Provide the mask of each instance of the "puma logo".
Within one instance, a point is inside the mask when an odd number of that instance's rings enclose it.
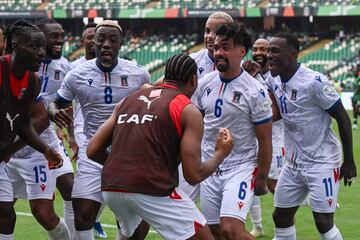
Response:
[[[145,102],[146,104],[147,102],[147,109],[149,109],[152,102],[160,98],[160,96],[150,101],[148,98],[143,95],[142,95],[138,97],[138,100],[141,100]]]
[[[20,114],[16,114],[14,118],[10,118],[12,117],[8,114],[10,113],[7,113],[6,118],[9,122],[10,123],[11,131],[13,131],[13,122],[19,115]]]

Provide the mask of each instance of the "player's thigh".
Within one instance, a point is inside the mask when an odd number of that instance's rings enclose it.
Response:
[[[281,172],[275,189],[274,200],[274,206],[280,208],[290,208],[299,206],[304,200],[308,193],[308,189],[305,182],[305,178],[302,172],[303,171],[295,170],[287,166],[284,166]]]
[[[13,198],[18,198],[27,199],[27,192],[26,185],[25,181],[19,173],[18,162],[14,159],[16,158],[12,158],[9,162],[6,163],[5,168],[6,172],[11,183],[13,194]]]
[[[1,161],[0,166],[0,202],[8,203],[9,202],[13,203],[13,191],[12,186],[7,173],[5,169],[5,163]]]
[[[244,169],[240,169],[228,174],[224,175],[226,181],[224,185],[223,194],[223,199],[222,199],[220,216],[221,218],[225,217],[234,218],[245,222],[248,213],[251,205],[253,201],[254,193],[255,167],[249,167]]]
[[[61,176],[65,174],[71,173],[72,175],[74,172],[73,167],[70,159],[61,141],[57,139],[57,144],[55,148],[55,149],[61,156],[63,160],[63,164],[60,168],[52,170],[50,171],[54,171],[56,176],[57,177]]]
[[[115,215],[123,235],[128,238],[132,236],[142,220],[133,209],[134,206],[131,200],[129,200],[125,194],[121,192],[108,192],[104,191],[102,193],[104,201],[111,210]]]
[[[219,176],[212,175],[200,183],[200,207],[209,225],[220,224],[220,213],[222,198],[223,197],[222,193],[223,189],[222,180]]]
[[[139,194],[128,194],[129,199],[137,206],[133,210],[143,219],[147,222],[165,239],[187,239],[193,236],[206,225],[206,221],[204,217],[200,212],[193,201],[180,189],[176,188],[171,195],[163,197],[150,196]]]
[[[284,164],[284,152],[283,147],[279,147],[275,146],[273,148],[273,153],[272,160],[268,177],[269,179],[276,180],[279,178],[283,164]]]
[[[336,203],[337,205],[340,183],[340,171],[339,167],[334,169],[330,169],[311,171],[307,171],[307,177],[310,196],[310,204],[312,208],[313,212],[324,213],[334,213],[336,209]]]
[[[178,168],[179,178],[179,188],[182,189],[195,203],[200,193],[200,184],[190,185],[185,179],[183,173],[182,164],[180,164]]]

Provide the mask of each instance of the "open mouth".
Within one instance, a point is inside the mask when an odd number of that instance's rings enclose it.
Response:
[[[61,52],[62,48],[62,46],[60,45],[54,45],[53,47],[54,51],[59,52]]]

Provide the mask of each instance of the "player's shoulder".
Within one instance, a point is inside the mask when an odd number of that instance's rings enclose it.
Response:
[[[145,67],[133,61],[121,58],[118,59],[118,64],[116,68],[119,71],[125,71],[129,73],[139,74],[140,73],[146,73],[148,72]]]
[[[93,59],[91,60],[85,61],[78,65],[74,68],[72,68],[68,75],[76,75],[82,77],[80,76],[84,76],[88,74],[95,74],[98,70],[98,69],[95,62],[96,60],[97,59]]]
[[[319,72],[305,66],[301,65],[298,70],[299,71],[297,75],[296,73],[296,78],[295,80],[300,87],[308,88],[312,88],[317,85],[322,85],[325,83],[330,83],[329,79],[323,74]]]
[[[198,60],[203,58],[203,56],[207,54],[207,49],[205,48],[203,49],[202,49],[196,52],[190,54],[189,56],[195,60],[197,62]]]
[[[85,56],[83,56],[74,61],[70,63],[70,65],[73,69],[74,68],[83,63],[86,61]]]
[[[198,84],[200,88],[213,84],[217,83],[216,82],[215,78],[219,78],[219,73],[216,69],[215,71],[213,71],[204,75],[203,77],[198,80]]]

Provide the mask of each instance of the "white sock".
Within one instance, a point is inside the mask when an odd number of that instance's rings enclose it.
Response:
[[[49,240],[59,240],[57,239],[66,240],[70,240],[71,238],[71,236],[67,227],[63,219],[60,219],[60,220],[57,226],[53,229],[49,231],[48,232]]]
[[[106,206],[106,205],[107,204],[103,203],[100,208],[97,215],[96,220],[95,222],[98,223],[100,222],[101,215],[104,210]]]
[[[296,231],[295,226],[290,226],[292,227],[284,228],[276,228],[275,236],[274,240],[296,240]]]
[[[324,234],[320,234],[322,240],[343,240],[342,236],[338,228],[334,225],[332,229],[331,229],[327,232]]]
[[[253,224],[253,227],[258,229],[262,228],[262,219],[261,210],[260,197],[258,196],[254,196],[252,204],[250,208],[250,217]]]
[[[3,234],[0,234],[0,240],[14,240],[14,235],[12,234],[7,235]]]
[[[76,230],[74,231],[73,240],[94,240],[92,229],[88,230],[82,231],[78,231]]]
[[[70,234],[70,236],[73,236],[74,230],[75,232],[74,219],[74,214],[72,205],[72,201],[64,201],[64,219],[67,226],[69,230]]]

